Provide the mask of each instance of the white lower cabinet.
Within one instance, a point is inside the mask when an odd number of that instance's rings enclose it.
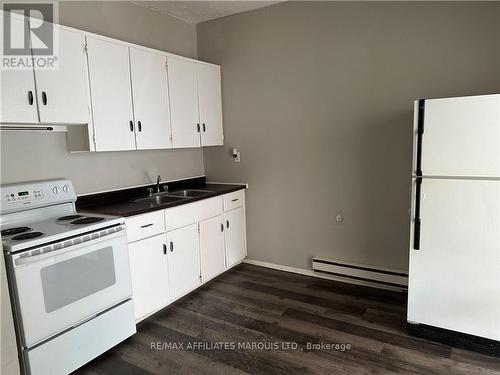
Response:
[[[157,236],[149,238],[129,244],[129,255],[135,312],[136,320],[146,316],[169,303],[169,283],[167,259],[165,244],[165,233]]]
[[[200,233],[200,244],[201,266],[201,270],[202,282],[206,282],[215,276],[224,271],[225,267],[224,240],[224,229],[223,218],[222,214],[217,216],[204,220],[199,223]]]
[[[245,257],[246,249],[245,215],[243,206],[224,213],[225,235],[226,265],[226,267],[230,267],[240,262]]]
[[[129,250],[136,321],[143,319],[228,269],[239,263],[246,256],[246,243],[244,190],[211,198],[164,210],[155,211],[127,218],[127,230],[129,242]]]
[[[193,224],[168,232],[167,233],[167,246],[168,262],[169,284],[170,294],[172,299],[176,299],[201,284],[199,243],[198,228],[197,224]]]

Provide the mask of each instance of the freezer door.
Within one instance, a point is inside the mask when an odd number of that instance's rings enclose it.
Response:
[[[425,100],[422,142],[422,171],[424,176],[459,176],[482,177],[500,177],[500,94],[463,97]],[[415,140],[417,137],[417,124],[415,124]]]
[[[445,179],[424,179],[421,188],[421,217],[420,250],[415,250],[411,241],[409,275],[408,322],[420,323],[500,341],[500,181]]]

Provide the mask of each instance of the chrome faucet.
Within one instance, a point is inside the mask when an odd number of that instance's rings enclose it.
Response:
[[[157,176],[156,185],[156,192],[159,193],[160,193],[160,184],[161,176],[159,175]]]

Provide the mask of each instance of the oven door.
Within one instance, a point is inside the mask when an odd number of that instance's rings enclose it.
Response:
[[[90,319],[100,312],[132,296],[126,233],[124,226],[99,231],[61,242],[60,246],[68,245],[62,249],[50,250],[47,246],[27,252],[11,255],[11,263],[15,284],[17,308],[21,319],[23,347],[28,347]],[[56,243],[51,249],[58,248]]]

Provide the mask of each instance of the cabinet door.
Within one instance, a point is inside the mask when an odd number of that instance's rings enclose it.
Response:
[[[198,107],[197,76],[197,64],[193,62],[169,57],[167,61],[168,63],[168,75],[172,128],[173,148],[194,147],[200,147],[200,129]]]
[[[225,239],[226,261],[226,266],[230,267],[241,261],[245,257],[246,247],[245,218],[244,207],[241,207],[225,212],[224,216],[225,218]]]
[[[163,234],[158,236],[136,242],[128,245],[130,262],[132,285],[136,320],[147,315],[167,304],[169,300],[168,272],[167,257],[164,250],[165,240],[165,235]]]
[[[38,122],[38,116],[34,77],[33,69],[13,70],[3,69],[0,71],[1,79],[1,101],[0,122],[28,123],[34,123]],[[12,38],[28,35],[28,24],[24,17],[18,17],[0,13],[1,18],[10,16],[11,28],[13,34]],[[1,49],[3,52],[3,36],[0,37]]]
[[[199,107],[201,127],[201,142],[202,146],[223,145],[223,132],[222,113],[221,90],[221,80],[220,67],[206,64],[197,64],[198,76]]]
[[[200,228],[200,245],[201,267],[202,282],[208,281],[215,276],[220,273],[225,269],[224,240],[224,235],[223,233],[224,227],[222,214],[218,216],[199,222]]]
[[[171,299],[175,299],[200,285],[200,266],[199,241],[197,224],[192,224],[167,233],[167,246],[170,293]]]
[[[85,53],[84,52],[84,36],[79,32],[61,28],[57,25],[52,25],[58,29],[59,37],[58,50],[56,51],[58,60],[56,69],[35,70],[35,76],[37,89],[40,117],[40,122],[61,123],[89,123],[90,115],[89,107],[88,84],[86,77]]]
[[[130,48],[130,58],[132,87],[134,110],[134,115],[136,123],[136,131],[137,149],[154,149],[171,148],[169,108],[166,63],[166,56],[134,48]]]
[[[128,48],[127,46],[90,37],[87,37],[87,48],[92,109],[94,129],[96,140],[96,151],[107,151],[130,150],[135,149],[135,139],[132,106]]]

